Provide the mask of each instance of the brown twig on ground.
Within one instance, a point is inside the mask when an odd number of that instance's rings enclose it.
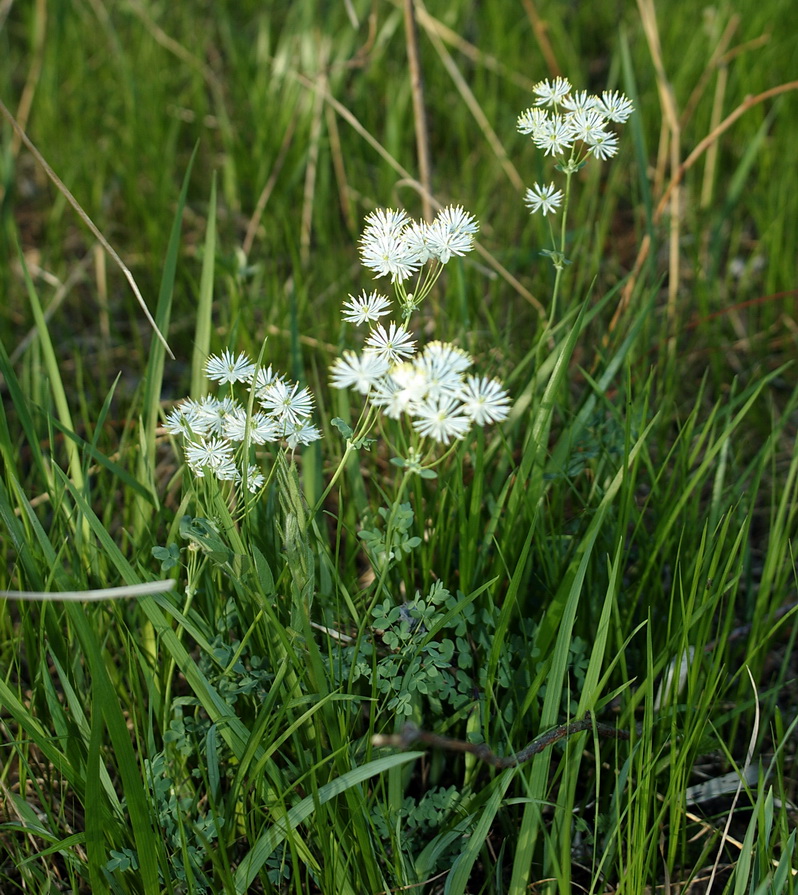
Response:
[[[371,739],[374,746],[391,746],[406,749],[415,742],[420,742],[435,748],[468,753],[496,768],[503,769],[520,765],[561,739],[586,730],[593,730],[600,736],[627,740],[631,737],[627,731],[596,722],[588,714],[584,719],[560,725],[539,736],[520,751],[506,756],[500,756],[493,752],[486,743],[475,744],[423,730],[413,723],[407,723],[400,734],[390,735],[376,735]]]

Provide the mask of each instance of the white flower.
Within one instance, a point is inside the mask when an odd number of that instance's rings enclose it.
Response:
[[[390,361],[381,355],[368,351],[361,355],[349,350],[344,350],[341,357],[337,358],[331,368],[330,375],[330,385],[337,389],[345,389],[352,388],[365,396],[387,372],[390,366]]]
[[[544,216],[558,208],[562,202],[563,194],[561,190],[557,190],[553,182],[546,186],[535,183],[532,188],[526,190],[524,201],[526,205],[530,208],[531,213],[535,213],[540,209]]]
[[[165,428],[171,434],[192,438],[196,435],[205,434],[207,430],[205,425],[202,421],[195,402],[187,399],[169,412],[165,419]]]
[[[463,255],[472,250],[475,235],[479,229],[477,220],[460,206],[448,206],[440,211],[432,225],[428,229],[428,241],[430,254],[443,264],[447,263],[452,255]]]
[[[535,103],[540,106],[547,106],[560,104],[571,91],[572,87],[568,79],[561,77],[556,77],[553,82],[546,79],[541,81],[533,87],[533,91],[538,98]]]
[[[279,441],[281,436],[281,432],[279,424],[273,417],[268,416],[260,411],[256,411],[252,416],[250,423],[250,439],[253,444],[261,444]]]
[[[313,405],[313,396],[307,388],[301,388],[298,382],[292,386],[282,381],[276,381],[259,396],[259,401],[269,415],[276,418],[286,426],[294,426],[302,419],[310,416]]]
[[[399,236],[410,221],[406,212],[389,209],[378,209],[369,214],[365,219],[366,228],[363,235],[363,239],[368,234],[375,236],[380,235]]]
[[[201,477],[201,471],[203,467],[208,466],[215,470],[233,458],[233,449],[229,442],[221,438],[213,437],[209,439],[202,438],[197,442],[190,442],[185,448],[186,460],[196,474]]]
[[[462,402],[463,413],[477,425],[483,426],[487,423],[503,421],[508,416],[510,399],[501,384],[497,379],[490,380],[485,377],[468,376],[466,384],[461,390],[458,397]]]
[[[423,354],[425,359],[445,366],[458,373],[463,372],[471,366],[473,361],[467,352],[450,343],[434,340],[426,345]]]
[[[605,119],[597,110],[579,110],[569,116],[568,123],[573,137],[591,145],[597,138],[608,136],[608,132],[604,129]]]
[[[369,396],[369,401],[373,406],[382,407],[385,415],[397,421],[409,407],[409,397],[406,391],[390,377],[386,377],[377,383]]]
[[[430,436],[435,440],[444,444],[449,444],[452,439],[460,439],[467,433],[471,426],[471,420],[463,415],[460,404],[454,397],[437,401],[425,402],[414,408],[414,416],[413,427],[423,436]]]
[[[600,101],[598,97],[585,91],[580,91],[569,96],[563,98],[561,103],[564,108],[570,112],[587,111],[598,107]]]
[[[263,487],[265,480],[263,475],[255,464],[249,464],[247,471],[247,481],[246,479],[247,489],[252,493],[256,493]]]
[[[437,213],[435,222],[438,223],[449,232],[457,234],[466,234],[475,236],[479,229],[479,224],[475,217],[463,209],[462,206],[447,206]]]
[[[227,348],[221,355],[211,355],[206,362],[205,369],[208,378],[223,383],[250,381],[256,367],[242,351],[236,358]]]
[[[263,391],[273,384],[278,381],[285,381],[282,376],[274,372],[271,365],[267,368],[260,367],[257,371],[251,385],[251,390],[254,390],[258,398]]]
[[[413,257],[419,266],[427,262],[433,254],[430,247],[431,229],[426,223],[414,221],[403,231],[400,238],[409,256]]]
[[[390,378],[397,388],[391,394],[392,403],[397,407],[401,406],[404,410],[412,412],[413,406],[423,400],[427,396],[429,389],[429,384],[424,370],[413,364],[407,362],[396,366],[391,370]]]
[[[236,411],[239,405],[229,396],[221,400],[206,394],[196,406],[197,417],[200,424],[204,429],[204,434],[222,434],[225,419]]]
[[[603,115],[610,120],[617,123],[625,123],[634,110],[632,102],[622,93],[609,91],[604,91],[601,98],[599,108]]]
[[[415,343],[406,329],[392,322],[387,332],[382,324],[378,324],[371,332],[366,342],[367,349],[393,363],[398,363],[412,355],[415,350]]]
[[[392,282],[400,282],[412,276],[421,265],[417,255],[413,249],[409,248],[400,235],[381,234],[371,235],[367,231],[362,238],[360,251],[362,264],[375,272],[379,276],[391,274]]]
[[[389,313],[391,308],[391,302],[389,298],[376,292],[368,293],[364,290],[357,298],[351,295],[343,307],[343,320],[358,325],[366,322],[370,323],[375,322],[381,317]]]
[[[255,444],[262,444],[279,440],[280,436],[280,428],[273,418],[260,411],[255,411],[249,421],[249,437],[251,442]],[[247,417],[245,408],[238,408],[236,412],[225,419],[224,424],[224,436],[234,442],[243,442],[246,436],[247,424]]]
[[[212,468],[217,479],[223,481],[232,481],[236,482],[240,481],[241,476],[239,471],[232,458],[225,458],[219,465]]]
[[[286,426],[286,430],[284,434],[289,448],[294,449],[299,445],[307,445],[318,440],[322,437],[320,430],[306,419],[298,421],[290,426]]]
[[[572,133],[568,123],[561,115],[553,115],[543,123],[533,136],[533,141],[538,148],[544,150],[546,155],[562,154],[567,149],[571,148],[573,141]]]
[[[246,409],[242,407],[237,407],[234,412],[226,416],[223,421],[222,432],[224,437],[229,440],[235,442],[241,442],[245,440],[247,418]]]
[[[426,383],[426,395],[429,400],[436,400],[446,397],[455,397],[462,384],[462,378],[460,372],[447,362],[446,356],[441,353],[429,353],[425,351],[423,355],[417,359],[415,365],[416,370],[423,374],[423,378]]]
[[[604,133],[592,140],[589,150],[596,158],[603,160],[613,157],[618,152],[618,136],[614,133]]]
[[[535,135],[540,128],[548,121],[549,114],[546,110],[539,107],[531,107],[520,114],[517,121],[517,128],[520,133]]]

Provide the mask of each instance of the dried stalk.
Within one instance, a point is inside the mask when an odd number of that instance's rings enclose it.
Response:
[[[390,735],[375,735],[372,739],[372,744],[377,747],[388,746],[405,749],[417,741],[432,747],[471,754],[495,768],[502,769],[518,766],[563,738],[588,730],[594,730],[600,736],[627,740],[631,737],[627,731],[595,722],[589,714],[583,720],[563,724],[539,736],[520,751],[506,756],[500,756],[493,752],[487,744],[474,744],[423,730],[413,723],[407,723],[400,734]]]

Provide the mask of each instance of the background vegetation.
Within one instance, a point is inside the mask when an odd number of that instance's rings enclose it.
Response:
[[[5,892],[414,892],[641,891],[792,892],[796,873],[795,523],[796,453],[795,303],[798,187],[794,158],[798,97],[790,89],[741,105],[794,76],[794,14],[785,2],[589,4],[457,0],[415,9],[435,199],[463,205],[481,221],[480,253],[447,268],[422,329],[468,348],[484,372],[504,377],[516,405],[508,422],[462,443],[436,480],[412,483],[407,538],[419,538],[386,582],[375,582],[358,531],[378,529],[378,507],[391,504],[397,472],[383,443],[354,456],[317,515],[311,513],[345,450],[333,416],[352,421],[359,408],[327,386],[327,368],[352,337],[339,320],[342,299],[373,283],[357,263],[363,215],[385,205],[422,213],[405,10],[394,2],[181,3],[14,0],[0,5],[0,98],[131,270],[175,357],[164,354],[123,276],[6,121],[0,163],[0,307],[2,589],[65,592],[178,578],[173,591],[102,603],[0,601],[0,891]],[[237,527],[215,506],[219,543],[195,519],[209,515],[161,424],[164,410],[201,389],[204,354],[229,346],[257,356],[265,337],[267,360],[314,389],[322,438]],[[622,88],[636,103],[616,160],[584,170],[573,199],[567,276],[555,319],[547,320],[552,278],[546,227],[522,205],[523,187],[552,178],[541,155],[514,128],[537,80],[564,73],[578,89]],[[493,768],[468,752],[375,745],[410,719],[428,730],[510,755],[544,732],[587,714],[630,738],[605,738],[598,727],[569,735],[517,767]],[[151,548],[171,549],[181,563],[163,571]]]

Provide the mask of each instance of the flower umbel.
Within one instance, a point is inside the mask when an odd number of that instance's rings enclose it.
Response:
[[[553,182],[548,185],[536,183],[525,191],[523,200],[533,214],[539,212],[546,216],[562,209],[563,218],[559,226],[559,243],[540,253],[551,259],[557,273],[552,301],[552,313],[556,307],[560,284],[560,275],[569,261],[565,254],[567,229],[566,224],[572,176],[593,158],[602,161],[613,157],[618,152],[618,137],[611,125],[625,123],[634,110],[632,102],[619,91],[604,91],[601,96],[582,91],[573,92],[569,80],[558,76],[553,81],[543,80],[534,86],[535,105],[520,114],[517,121],[518,132],[529,136],[537,148],[554,157],[557,170],[566,176],[565,191],[556,188]],[[555,241],[553,226],[550,230]]]
[[[187,399],[166,414],[165,427],[170,434],[182,437],[184,454],[188,466],[197,478],[205,478],[208,471],[218,480],[242,483],[246,469],[246,488],[254,493],[264,486],[265,478],[258,466],[249,461],[253,446],[284,443],[291,451],[298,446],[309,444],[321,437],[321,433],[310,421],[314,400],[309,390],[274,373],[271,367],[259,369],[243,351],[236,356],[228,350],[208,358],[205,369],[209,379],[254,393],[252,399],[247,394],[242,401],[230,394],[220,399],[208,394],[199,401]],[[247,415],[253,399],[263,407]]]
[[[380,209],[368,215],[360,243],[360,251],[362,264],[379,276],[390,276],[393,283],[398,284],[418,273],[427,262],[435,261],[444,266],[455,255],[461,256],[472,250],[478,224],[475,218],[459,206],[449,206],[442,209],[431,224],[411,220],[404,211]],[[344,317],[350,322],[365,322],[358,319],[354,308],[349,308],[354,317]],[[416,296],[416,303],[424,296]],[[434,275],[426,290],[435,280]],[[370,316],[368,322],[377,319]]]
[[[555,156],[564,170],[576,170],[589,155],[602,159],[610,158],[617,150],[617,135],[607,128],[610,123],[624,124],[635,109],[632,103],[624,94],[617,91],[604,91],[601,96],[591,94],[585,91],[571,92],[571,86],[567,79],[555,77],[554,81],[545,80],[538,83],[533,89],[536,105],[519,114],[517,126],[519,132],[530,136],[536,146],[546,154]],[[552,111],[542,107],[554,107]]]

